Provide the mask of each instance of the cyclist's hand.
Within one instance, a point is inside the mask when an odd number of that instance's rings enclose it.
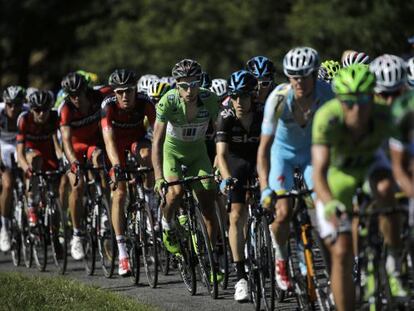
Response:
[[[338,213],[340,214],[346,212],[346,206],[341,202],[337,200],[332,200],[325,204],[324,209],[324,213],[325,219],[337,225],[337,221]]]
[[[115,164],[109,171],[109,176],[113,184],[112,189],[113,190],[115,190],[117,187],[118,179],[120,174],[121,168],[119,164]]]
[[[71,172],[76,175],[78,175],[80,167],[80,165],[79,161],[76,160],[74,161],[70,164],[70,172]]]
[[[167,185],[167,181],[163,178],[158,178],[155,182],[154,188],[154,192],[160,194],[160,196],[161,196],[165,195],[162,193],[163,188]]]
[[[271,208],[272,203],[274,199],[274,192],[271,188],[267,187],[261,192],[260,204],[265,208]]]
[[[32,177],[33,173],[33,171],[31,167],[28,167],[25,172],[25,175],[27,179],[30,179]]]
[[[220,190],[223,194],[227,194],[228,189],[232,184],[233,186],[233,179],[230,177],[226,179],[223,179],[220,183]]]

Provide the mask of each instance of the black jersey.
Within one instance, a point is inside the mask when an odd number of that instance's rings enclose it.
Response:
[[[256,163],[256,157],[260,139],[261,129],[261,125],[263,117],[263,112],[259,109],[255,109],[252,122],[249,131],[245,129],[240,121],[237,117],[235,112],[232,107],[228,106],[223,108],[218,117],[217,122],[216,142],[225,142],[229,144],[229,152],[233,155],[244,159],[252,163]]]

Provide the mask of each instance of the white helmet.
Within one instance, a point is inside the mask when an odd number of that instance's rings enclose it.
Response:
[[[228,89],[228,85],[226,80],[224,79],[213,79],[212,81],[212,85],[210,88],[210,90],[216,94],[217,96],[221,97],[227,94]]]
[[[160,78],[160,82],[164,82],[169,84],[172,88],[174,88],[176,83],[176,79],[174,77],[170,76],[164,76]]]
[[[298,47],[290,50],[285,56],[283,62],[283,68],[285,75],[289,77],[296,76],[306,76],[319,69],[320,63],[318,52],[314,49],[309,47]]]
[[[141,76],[137,83],[137,90],[138,92],[147,94],[148,89],[151,84],[155,81],[157,81],[159,80],[158,76],[150,74],[146,74],[146,75]]]
[[[393,92],[397,90],[401,87],[406,83],[406,65],[403,59],[397,56],[388,54],[384,54],[374,59],[370,65],[370,71],[374,73],[376,77],[376,86],[373,90],[377,93],[384,92]]]
[[[370,59],[368,55],[367,54],[363,52],[358,52],[354,51],[349,53],[345,56],[345,57],[342,62],[343,67],[347,67],[353,64],[368,64]]]
[[[407,64],[407,80],[408,84],[411,89],[414,89],[414,57],[408,59]]]

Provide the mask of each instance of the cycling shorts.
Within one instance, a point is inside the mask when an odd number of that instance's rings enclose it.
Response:
[[[239,157],[230,153],[228,157],[228,166],[232,177],[237,179],[237,183],[234,186],[232,190],[232,203],[246,203],[246,191],[245,187],[251,179],[251,177],[255,175],[255,164],[245,159]]]
[[[16,147],[14,144],[10,144],[6,142],[2,141],[0,141],[1,143],[1,158],[3,163],[6,168],[11,169],[12,167],[11,156],[13,156],[16,162]]]
[[[26,153],[34,153],[42,159],[43,163],[42,169],[43,171],[56,170],[60,167],[59,166],[58,160],[55,153],[54,154],[54,149],[52,150],[44,150],[32,148],[26,148]]]
[[[92,158],[92,156],[96,149],[97,149],[101,148],[95,145],[91,145],[82,143],[76,143],[72,145],[75,153],[76,159],[81,163],[85,162],[84,161],[84,157],[86,154],[86,159],[89,160],[93,159]]]

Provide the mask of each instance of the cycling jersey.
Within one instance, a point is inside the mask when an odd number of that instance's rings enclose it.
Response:
[[[209,122],[216,119],[219,107],[219,100],[217,96],[209,90],[200,88],[197,105],[199,111],[192,122],[188,122],[186,114],[186,105],[179,95],[178,90],[174,89],[166,93],[161,99],[157,106],[157,121],[167,123],[166,137],[164,142],[163,151],[163,166],[164,176],[169,177],[181,177],[181,171],[180,167],[182,163],[188,167],[188,173],[194,176],[198,176],[211,173],[212,169],[210,161],[208,157],[205,142],[205,137]],[[213,189],[213,183],[209,180],[202,183],[204,189]],[[194,189],[200,187],[200,185],[195,185]]]
[[[12,164],[11,163],[11,156],[13,155],[16,160],[16,137],[18,132],[17,123],[7,117],[5,109],[5,103],[0,103],[0,145],[1,155],[2,161],[6,168],[11,168]],[[22,107],[22,111],[26,111],[30,108],[25,103]]]
[[[301,126],[294,120],[293,109],[295,105],[294,92],[290,84],[282,84],[277,86],[268,97],[266,101],[262,127],[262,135],[276,135],[271,150],[271,167],[269,175],[269,186],[275,190],[290,190],[293,186],[293,179],[294,169],[297,167],[302,170],[308,188],[312,187],[311,151],[313,115],[325,102],[333,97],[333,95],[330,85],[322,81],[316,81],[315,87],[314,100],[309,112],[309,120],[305,126]]]
[[[151,126],[153,127],[155,120],[155,110],[154,105],[148,96],[138,93],[137,92],[135,106],[132,110],[121,109],[115,95],[108,97],[103,101],[102,106],[101,124],[102,130],[107,130],[112,129],[115,137],[118,153],[122,166],[125,165],[125,150],[131,150],[131,146],[135,143],[144,139],[146,134],[146,129],[144,123],[145,116],[147,117]]]
[[[414,143],[414,90],[413,90],[404,94],[395,100],[392,105],[391,111],[394,127],[391,137],[390,144],[393,149],[402,150],[407,148]]]
[[[91,105],[88,112],[84,114],[67,98],[59,108],[60,122],[60,126],[69,126],[71,129],[71,142],[76,155],[77,160],[79,161],[83,160],[83,155],[86,153],[89,159],[92,153],[97,147],[97,146],[102,144],[102,138],[100,129],[101,109],[101,104],[103,97],[100,91],[88,90],[86,96]]]
[[[43,170],[54,170],[58,168],[58,162],[53,140],[53,135],[56,134],[59,124],[59,120],[58,113],[53,110],[49,112],[49,119],[43,124],[35,123],[32,112],[28,111],[21,113],[17,121],[18,130],[18,134],[16,139],[18,144],[24,144],[25,149],[28,151],[33,151],[41,157],[43,161]]]

